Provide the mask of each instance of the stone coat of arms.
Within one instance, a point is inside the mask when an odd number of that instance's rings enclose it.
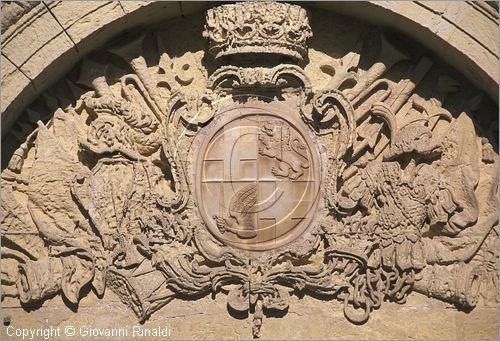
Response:
[[[313,89],[305,66],[308,53],[307,41],[312,37],[307,11],[296,4],[253,2],[221,5],[207,11],[204,35],[208,40],[207,56],[215,66],[209,75],[201,66],[200,58],[186,54],[187,64],[178,65],[163,51],[156,66],[148,66],[143,52],[144,34],[108,51],[129,69],[113,81],[107,76],[108,64],[87,58],[82,65],[80,83],[93,90],[83,93],[74,104],[56,110],[49,124],[39,123],[37,128],[16,151],[2,175],[2,296],[18,297],[24,304],[40,301],[57,294],[78,305],[82,288],[90,286],[99,296],[111,289],[142,321],[177,297],[193,298],[226,291],[229,309],[250,314],[256,338],[268,313],[275,311],[286,313],[290,296],[310,293],[343,303],[345,317],[354,323],[363,323],[386,301],[403,303],[413,291],[471,309],[481,300],[492,300],[491,292],[498,289],[497,273],[498,207],[498,147],[480,132],[470,115],[471,105],[451,113],[442,103],[457,88],[456,81],[443,74],[433,80],[433,92],[425,99],[414,90],[433,66],[427,56],[414,56],[382,33],[378,34],[379,59],[368,66],[360,64],[360,49],[321,65],[320,71],[331,77],[322,89]],[[189,91],[191,85],[202,82],[203,91]],[[396,65],[400,77],[385,77]]]

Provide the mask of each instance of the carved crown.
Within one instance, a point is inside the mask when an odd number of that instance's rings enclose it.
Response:
[[[264,2],[243,2],[234,4],[229,4],[216,7],[207,11],[205,30],[203,36],[209,38],[210,42],[209,52],[217,58],[228,55],[250,53],[282,54],[301,61],[307,52],[306,40],[313,35],[310,27],[306,10],[298,6],[284,3]]]

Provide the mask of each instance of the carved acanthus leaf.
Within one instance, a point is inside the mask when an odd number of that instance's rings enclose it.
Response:
[[[143,320],[178,296],[196,299],[205,294],[227,292],[228,307],[253,317],[252,333],[257,338],[270,311],[287,312],[291,295],[311,293],[342,302],[347,320],[362,324],[387,300],[403,304],[413,291],[471,309],[483,298],[492,301],[491,288],[498,288],[498,173],[497,146],[481,130],[471,111],[479,108],[480,97],[460,101],[461,106],[447,106],[449,94],[460,91],[458,82],[444,75],[433,76],[431,59],[397,47],[388,34],[373,33],[378,50],[361,63],[361,50],[369,47],[367,35],[348,53],[321,66],[327,87],[317,90],[302,65],[270,55],[300,60],[308,55],[306,41],[312,35],[305,10],[296,5],[269,3],[240,3],[219,6],[207,12],[206,36],[210,39],[209,51],[221,62],[208,78],[202,51],[168,55],[164,49],[146,53],[144,33],[108,50],[114,56],[107,61],[83,60],[79,84],[94,91],[78,90],[78,99],[62,108],[52,96],[45,100],[55,113],[48,124],[41,123],[15,152],[2,178],[2,283],[4,296],[18,297],[24,303],[38,302],[59,293],[77,305],[84,286],[91,285],[100,296],[109,288]],[[435,82],[427,94],[418,87]],[[231,60],[218,57],[244,55]]]

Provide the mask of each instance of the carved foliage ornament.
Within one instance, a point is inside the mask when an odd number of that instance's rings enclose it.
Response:
[[[57,109],[48,125],[41,123],[20,147],[2,175],[2,283],[4,296],[18,297],[26,305],[60,293],[77,305],[83,288],[90,285],[99,296],[110,288],[143,320],[178,296],[194,298],[227,289],[230,308],[252,314],[254,336],[258,338],[266,312],[287,310],[291,293],[313,293],[343,302],[345,315],[352,323],[364,323],[385,299],[403,304],[412,290],[471,309],[485,292],[498,286],[495,242],[498,235],[497,193],[498,156],[486,138],[479,138],[466,109],[456,117],[442,106],[447,94],[456,90],[456,81],[441,75],[429,101],[413,92],[433,64],[425,57],[409,64],[406,77],[399,81],[383,77],[393,66],[410,58],[382,35],[378,61],[365,71],[359,67],[359,54],[355,51],[320,67],[331,78],[324,89],[314,91],[304,69],[294,64],[260,67],[260,56],[267,52],[300,58],[306,54],[306,40],[311,34],[305,10],[295,5],[261,2],[219,6],[207,12],[206,35],[215,56],[250,53],[255,56],[253,67],[222,65],[207,80],[203,91],[189,90],[194,81],[205,76],[197,71],[197,61],[178,67],[163,53],[157,67],[148,67],[142,53],[143,36],[111,51],[130,65],[132,73],[124,75],[117,84],[108,84],[105,65],[87,60],[83,62],[80,83],[95,88],[65,109]]]

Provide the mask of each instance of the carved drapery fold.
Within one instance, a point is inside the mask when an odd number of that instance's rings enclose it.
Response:
[[[380,49],[368,68],[360,66],[362,40],[351,52],[318,67],[328,80],[322,89],[314,88],[304,67],[290,60],[271,66],[267,54],[301,60],[308,55],[306,40],[312,36],[306,11],[296,5],[272,3],[242,3],[209,9],[205,34],[210,43],[209,49],[219,61],[209,78],[204,71],[200,58],[190,55],[183,56],[188,62],[178,66],[164,51],[158,58],[158,66],[150,67],[143,56],[144,34],[108,51],[130,68],[116,82],[107,77],[108,64],[90,60],[83,61],[79,83],[95,90],[82,93],[76,103],[57,109],[48,124],[42,124],[14,154],[2,177],[2,243],[4,294],[31,303],[60,293],[77,305],[82,288],[90,284],[99,296],[110,288],[143,320],[178,296],[195,298],[226,289],[230,308],[253,315],[253,335],[257,338],[268,311],[287,311],[290,294],[313,293],[343,302],[346,319],[363,324],[385,299],[403,304],[412,290],[471,309],[498,284],[496,242],[498,235],[498,148],[481,136],[472,118],[478,100],[460,102],[451,113],[443,103],[456,90],[458,82],[445,75],[432,78],[433,93],[423,99],[416,90],[433,65],[426,56],[414,56],[382,33],[368,39],[377,41]],[[254,218],[258,201],[259,181],[249,181],[229,198],[219,195],[219,211],[211,216],[209,204],[200,193],[204,166],[196,166],[222,131],[244,117],[250,117],[247,127],[256,147],[256,159],[271,165],[268,176],[292,186],[303,180],[316,183],[304,216],[294,217],[298,222],[276,238],[276,244],[262,246],[269,240],[250,241],[258,235]],[[228,64],[222,57],[250,55],[253,63]],[[201,92],[191,87],[195,82],[204,82]],[[208,159],[217,167],[215,151]],[[396,69],[398,77],[386,75]]]

